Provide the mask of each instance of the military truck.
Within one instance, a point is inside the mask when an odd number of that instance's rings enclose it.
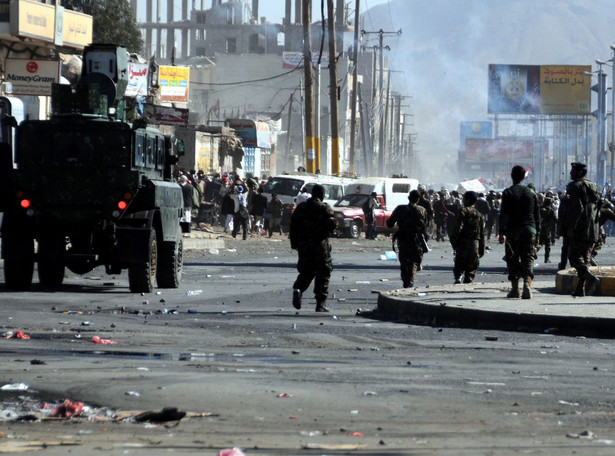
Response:
[[[94,44],[84,50],[82,75],[75,87],[56,84],[52,90],[52,114],[48,120],[26,120],[15,126],[15,143],[12,148],[7,141],[0,145],[0,177],[5,180],[2,208],[4,212],[1,231],[5,286],[10,289],[27,290],[31,287],[35,262],[40,283],[44,288],[59,287],[63,282],[66,268],[77,274],[84,274],[103,264],[107,274],[118,274],[127,268],[130,292],[151,292],[156,285],[161,288],[178,288],[182,273],[182,233],[180,222],[183,212],[182,188],[172,180],[172,172],[181,151],[171,136],[165,135],[141,122],[128,123],[124,121],[123,95],[128,81],[127,50],[121,46]],[[12,137],[5,131],[12,118],[6,116],[2,119],[4,138]]]

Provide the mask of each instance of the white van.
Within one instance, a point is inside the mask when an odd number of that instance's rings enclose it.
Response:
[[[323,185],[325,192],[324,202],[332,206],[345,194],[345,187],[351,182],[356,181],[353,179],[305,173],[292,173],[272,177],[265,185],[263,194],[271,201],[271,193],[276,193],[281,201],[288,206],[293,206],[297,196],[302,188],[306,187],[311,194],[311,190],[315,184]]]
[[[399,205],[407,205],[409,192],[418,189],[419,183],[418,179],[408,178],[371,177],[359,179],[348,185],[346,191],[347,194],[358,194],[369,195],[373,192],[383,196],[386,207],[385,209],[392,211]]]

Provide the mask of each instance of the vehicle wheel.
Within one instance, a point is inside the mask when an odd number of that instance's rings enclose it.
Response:
[[[4,270],[5,284],[8,289],[19,291],[27,291],[31,288],[34,265],[34,260],[10,259],[4,259]]]
[[[183,266],[183,242],[180,238],[178,241],[172,242],[163,242],[160,249],[160,256],[157,274],[157,283],[159,288],[178,288],[181,281]]]
[[[63,282],[65,270],[64,255],[64,251],[66,247],[65,241],[63,236],[50,236],[39,239],[38,253],[39,257],[38,266],[38,273],[39,281],[44,287],[55,288],[60,286]]]
[[[156,234],[155,230],[151,228],[149,239],[149,250],[148,261],[140,263],[134,263],[129,266],[128,271],[129,287],[131,292],[136,293],[150,293],[153,289],[157,273],[158,253]]]
[[[4,235],[2,238],[2,246],[3,252],[9,248],[14,252],[16,250],[20,252],[19,258],[14,258],[14,254],[9,258],[4,258],[4,272],[5,284],[8,289],[19,291],[26,291],[30,289],[32,283],[34,264],[34,240],[30,237],[24,239],[17,236],[10,236]]]
[[[357,239],[359,238],[362,231],[362,226],[359,222],[355,221],[351,221],[348,230],[348,237],[352,238],[353,239]]]

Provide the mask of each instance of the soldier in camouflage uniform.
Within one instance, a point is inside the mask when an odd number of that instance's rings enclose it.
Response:
[[[562,224],[568,228],[565,234],[570,240],[568,256],[571,266],[575,268],[579,279],[573,295],[578,297],[593,293],[600,281],[589,270],[590,257],[592,248],[598,240],[599,234],[599,210],[600,194],[596,184],[585,178],[587,171],[587,165],[578,162],[571,164],[570,176],[573,180],[566,186],[566,197],[569,203],[565,214],[566,219]]]
[[[297,269],[299,273],[293,285],[293,305],[296,309],[300,309],[302,295],[314,279],[314,292],[316,300],[316,312],[328,312],[329,310],[326,306],[330,276],[333,269],[331,254],[331,247],[328,239],[334,232],[336,224],[332,209],[323,200],[325,192],[324,187],[317,184],[312,189],[312,197],[297,206],[291,217],[289,235],[292,249],[296,249],[298,253]]]
[[[455,256],[453,272],[455,279],[455,284],[460,284],[461,275],[464,274],[464,283],[472,283],[476,274],[479,265],[480,259],[484,254],[485,248],[485,242],[484,217],[474,206],[477,200],[477,193],[472,191],[467,191],[463,196],[463,201],[464,207],[460,212],[457,218],[455,227],[450,237],[450,241],[452,246],[455,251]]]
[[[387,226],[392,229],[397,224],[398,230],[394,237],[398,242],[399,256],[402,283],[404,288],[413,287],[416,274],[421,268],[421,264],[423,255],[426,250],[426,225],[427,221],[425,208],[418,205],[420,198],[420,192],[417,190],[412,190],[409,195],[410,204],[397,206],[387,221]]]
[[[498,239],[500,244],[505,243],[505,257],[508,269],[508,276],[512,286],[511,291],[507,294],[507,298],[516,298],[531,299],[531,283],[534,276],[533,271],[537,235],[540,231],[540,219],[537,195],[532,189],[522,184],[525,177],[525,169],[521,166],[517,165],[512,168],[511,175],[513,185],[503,191],[500,215],[500,229]],[[523,292],[519,292],[519,279],[523,279]]]
[[[544,263],[550,263],[550,252],[553,239],[552,234],[557,224],[557,215],[551,198],[545,197],[542,204],[540,207],[540,212],[541,226],[539,238],[539,242],[541,246],[544,246],[545,252],[545,256]]]

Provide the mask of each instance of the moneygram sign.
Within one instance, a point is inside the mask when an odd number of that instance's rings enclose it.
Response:
[[[53,60],[20,59],[12,58],[7,58],[5,61],[5,82],[7,91],[14,95],[50,96],[52,84],[60,82],[60,62]]]

